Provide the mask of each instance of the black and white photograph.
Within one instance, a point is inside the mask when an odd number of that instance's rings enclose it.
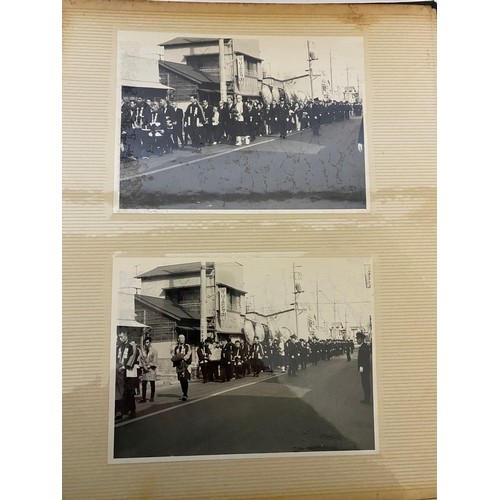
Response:
[[[117,211],[169,211],[214,210],[218,211],[321,210],[366,210],[368,206],[368,178],[365,157],[365,83],[363,37],[241,36],[210,35],[205,36],[173,33],[119,31],[117,44],[116,161],[115,207]]]
[[[115,258],[113,274],[113,319],[110,348],[109,462],[148,461],[264,457],[274,454],[282,456],[376,452],[376,389],[374,385],[375,333],[372,263],[370,258],[245,258],[229,256],[223,259]]]

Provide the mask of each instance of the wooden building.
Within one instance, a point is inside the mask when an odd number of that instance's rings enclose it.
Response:
[[[221,98],[220,89],[220,74],[224,75],[228,95],[240,94],[245,98],[261,98],[263,72],[258,40],[223,38],[223,52],[224,68],[220,67],[219,38],[183,37],[178,37],[160,44],[164,49],[164,58],[159,62],[161,82],[176,89],[175,98],[178,102],[187,101],[190,93],[198,93],[199,99],[206,99],[212,104],[218,104]]]

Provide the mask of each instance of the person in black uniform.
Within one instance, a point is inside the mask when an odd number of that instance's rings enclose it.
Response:
[[[322,110],[319,102],[319,98],[314,98],[314,101],[311,107],[311,126],[314,136],[319,136],[321,121]]]
[[[213,115],[214,117],[213,106],[209,106],[208,100],[204,99],[201,105],[204,114],[204,118],[203,126],[201,129],[201,138],[203,145],[207,146],[211,146],[213,142]]]
[[[172,102],[172,109],[173,113],[172,117],[173,123],[173,131],[172,135],[173,145],[174,149],[183,148],[185,145],[185,141],[183,131],[183,121],[184,113],[182,109],[178,107],[176,102]]]
[[[233,344],[226,338],[222,338],[222,347],[220,364],[221,374],[221,382],[227,382],[231,381],[233,373]]]
[[[287,134],[288,130],[288,124],[290,117],[290,110],[286,103],[284,98],[282,97],[278,106],[275,111],[277,119],[277,125],[280,136],[281,139],[286,139]]]
[[[209,342],[206,338],[205,341],[201,343],[197,349],[197,355],[203,379],[203,383],[209,382],[210,378],[210,373],[209,364],[211,352]]]
[[[192,145],[196,152],[201,152],[201,131],[205,118],[203,110],[198,101],[197,95],[190,95],[190,103],[188,106],[184,115],[185,130],[187,135],[191,138]]]
[[[253,377],[258,377],[262,369],[262,366],[264,354],[263,347],[258,337],[256,336],[252,345],[250,349],[250,356],[252,367],[254,373]]]
[[[372,400],[371,398],[372,394],[372,372],[371,349],[371,345],[368,345],[365,341],[366,336],[363,332],[359,331],[356,334],[356,340],[359,345],[358,356],[358,370],[361,376],[361,381],[364,394],[364,398],[361,402],[364,404],[371,404]]]
[[[233,353],[233,357],[235,377],[237,379],[243,378],[245,374],[244,371],[245,370],[243,357],[244,355],[240,340],[236,340],[234,343]]]
[[[288,376],[297,376],[298,367],[299,361],[299,347],[297,341],[296,335],[292,334],[290,338],[285,344],[285,350],[288,360]]]
[[[246,119],[247,119],[247,132],[250,138],[251,142],[255,141],[258,132],[259,122],[258,124],[259,115],[257,109],[254,104],[252,100],[249,100],[247,104],[247,111],[248,111]]]
[[[128,341],[128,333],[124,330],[118,333],[118,342],[116,352],[116,388],[117,392],[121,397],[115,397],[115,420],[121,420],[123,414],[128,414],[129,418],[134,418],[136,415],[135,392],[135,388],[137,377],[134,372],[140,353],[136,346]]]

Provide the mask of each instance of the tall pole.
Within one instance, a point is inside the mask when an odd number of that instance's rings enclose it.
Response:
[[[294,295],[294,309],[295,313],[296,333],[297,337],[299,337],[298,322],[298,295],[303,292],[302,291],[298,289],[296,279],[296,268],[294,261],[292,264],[293,268],[293,273]],[[297,267],[301,267],[302,266],[297,266]]]
[[[207,290],[206,267],[206,263],[202,262],[201,266],[200,281],[200,341],[204,341],[207,336]]]
[[[236,74],[235,65],[236,65],[234,49],[234,42],[232,38],[229,41],[230,46],[231,62],[231,69],[232,75],[231,73],[231,78],[233,85],[233,93],[235,94],[237,93],[236,80]]]
[[[310,79],[311,99],[315,98],[314,97],[313,86],[313,81],[312,62],[313,58],[311,56],[310,47],[310,43],[311,42],[307,41],[308,60],[309,74]]]
[[[224,38],[219,38],[219,67],[220,89],[221,101],[227,101],[226,73],[225,68],[226,64],[225,63],[225,53]]]

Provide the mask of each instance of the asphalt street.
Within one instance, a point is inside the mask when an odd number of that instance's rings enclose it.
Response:
[[[190,384],[190,396],[187,402],[179,401],[180,391],[177,384],[160,391],[155,402],[138,405],[137,418],[123,421],[115,426],[114,445],[114,458],[186,456],[321,451],[374,450],[374,424],[373,407],[359,402],[363,397],[356,359],[348,362],[344,356],[306,367],[295,377],[279,373],[264,373],[258,378],[250,376],[222,384],[194,382]]]
[[[122,162],[120,174],[120,209],[243,209],[341,209],[366,208],[365,166],[364,155],[357,150],[357,142],[361,119],[356,117],[349,120],[322,125],[319,137],[313,135],[311,129],[291,133],[285,140],[275,136],[258,137],[252,144],[238,147],[232,145],[222,144],[204,147],[201,154],[194,152],[190,146],[167,155]]]

